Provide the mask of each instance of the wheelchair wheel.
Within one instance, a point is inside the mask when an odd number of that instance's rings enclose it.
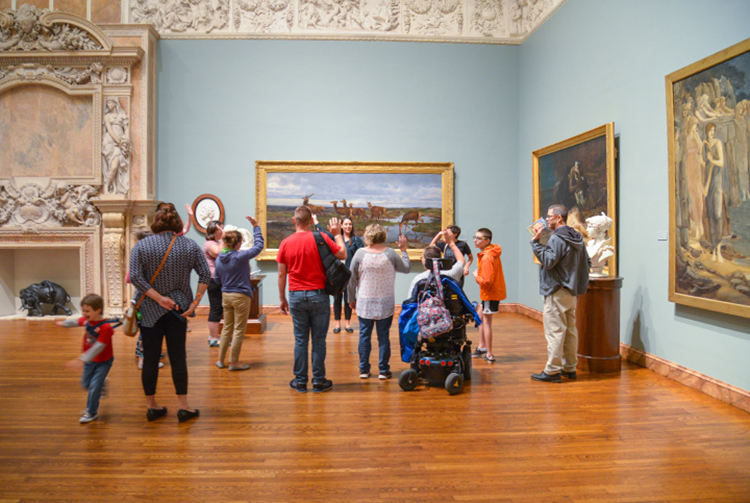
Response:
[[[411,391],[415,389],[418,383],[419,379],[418,372],[413,369],[407,369],[400,374],[399,379],[399,386],[405,391]]]
[[[461,374],[455,373],[450,373],[446,379],[445,384],[446,389],[450,395],[454,395],[460,392],[463,388],[464,380]]]
[[[465,381],[470,381],[471,379],[472,358],[471,355],[471,348],[470,344],[465,344],[461,354],[461,357],[463,361],[463,376]]]

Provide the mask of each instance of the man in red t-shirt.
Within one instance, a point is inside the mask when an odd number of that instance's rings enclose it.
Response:
[[[280,300],[280,308],[283,314],[291,313],[295,334],[294,367],[295,378],[289,383],[291,388],[301,393],[307,392],[308,370],[308,340],[312,340],[313,392],[324,392],[332,389],[332,382],[326,378],[325,366],[326,348],[326,336],[328,331],[330,318],[330,304],[329,297],[325,290],[326,275],[313,233],[311,232],[312,212],[307,206],[300,206],[295,210],[294,221],[296,232],[281,242],[276,259],[278,263],[278,281]],[[335,242],[323,233],[321,235],[337,259],[345,261],[347,254],[338,219],[333,217],[329,220],[328,229],[335,238]],[[288,303],[285,293],[288,276],[290,296]]]

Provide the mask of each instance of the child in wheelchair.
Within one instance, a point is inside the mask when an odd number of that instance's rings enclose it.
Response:
[[[430,245],[425,250],[421,259],[426,270],[413,280],[408,300],[404,301],[399,319],[399,335],[401,346],[402,360],[410,364],[410,368],[402,373],[399,379],[400,387],[406,391],[414,390],[421,379],[444,382],[448,392],[452,395],[462,391],[464,382],[471,379],[471,342],[466,339],[466,325],[473,320],[477,326],[481,323],[479,316],[459,285],[458,280],[463,274],[464,256],[456,246],[452,232],[441,231],[447,244],[454,252],[457,261],[442,258],[439,248]]]

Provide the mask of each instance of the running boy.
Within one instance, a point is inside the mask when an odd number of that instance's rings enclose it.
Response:
[[[495,359],[492,349],[492,315],[497,313],[499,308],[499,302],[506,298],[506,288],[500,255],[503,249],[498,245],[491,243],[492,233],[488,228],[480,228],[474,236],[474,244],[480,251],[478,255],[478,269],[474,270],[473,274],[480,288],[481,309],[477,309],[480,314],[482,323],[479,327],[479,341],[476,349],[472,356],[476,358],[483,356],[489,362],[494,363]]]
[[[99,295],[90,294],[81,299],[81,311],[83,316],[77,320],[68,320],[56,323],[57,326],[66,327],[85,326],[86,330],[83,341],[83,353],[76,359],[72,360],[65,365],[69,368],[74,369],[83,367],[81,382],[82,388],[88,390],[88,397],[86,411],[79,420],[80,423],[88,423],[98,419],[98,408],[103,386],[114,359],[112,345],[112,336],[114,332],[107,320],[103,318],[103,299]]]

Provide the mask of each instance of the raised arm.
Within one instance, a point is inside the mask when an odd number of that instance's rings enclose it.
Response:
[[[180,234],[181,235],[185,235],[189,230],[192,224],[192,217],[194,213],[191,206],[188,204],[185,205],[188,215],[188,217],[185,222],[182,230]]]

